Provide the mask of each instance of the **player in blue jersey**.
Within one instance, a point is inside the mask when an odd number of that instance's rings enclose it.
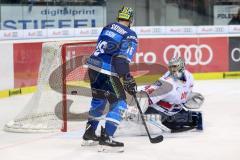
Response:
[[[132,30],[130,28],[133,22],[133,9],[126,7],[124,7],[118,11],[117,22],[111,23],[103,28],[98,40],[95,52],[90,57],[87,62],[88,66],[88,72],[90,80],[93,98],[92,98],[88,121],[86,126],[86,130],[83,136],[83,145],[91,145],[100,144],[100,151],[110,150],[123,151],[124,144],[113,140],[112,138],[119,124],[123,118],[123,115],[127,108],[125,91],[131,95],[135,94],[137,85],[133,77],[130,73],[129,65],[137,49],[137,34]],[[101,134],[99,138],[95,132],[99,123],[99,118],[103,116],[103,112],[105,108],[107,101],[109,102],[110,106],[109,110],[105,118],[105,128],[101,127]],[[122,78],[123,84],[121,81]]]

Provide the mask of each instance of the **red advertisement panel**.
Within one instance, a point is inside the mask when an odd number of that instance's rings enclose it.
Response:
[[[38,74],[39,66],[41,58],[42,44],[42,43],[37,42],[39,43],[17,43],[13,45],[14,53],[14,86],[15,88],[27,86],[32,86],[36,85]]]
[[[137,55],[136,54],[134,62],[145,62],[147,61],[151,63],[159,63],[165,66],[167,65],[169,59],[174,56],[180,56],[184,59],[186,64],[186,68],[192,72],[219,72],[228,71],[228,37],[215,37],[213,38],[155,38],[139,39],[139,47]],[[143,58],[139,58],[139,54],[141,54]],[[148,55],[148,58],[145,56]]]
[[[134,64],[139,63],[143,64],[143,66],[136,66],[135,64],[135,69],[143,71],[146,69],[151,74],[155,74],[162,73],[166,71],[166,67],[169,59],[174,56],[180,56],[184,59],[186,64],[186,68],[190,71],[194,73],[207,72],[221,72],[228,71],[229,62],[228,59],[228,37],[204,37],[202,38],[145,38],[139,39],[139,44],[137,52],[133,60]],[[24,43],[14,44],[14,67],[15,87],[19,87],[30,86],[36,85],[39,68],[40,61],[41,57],[42,43],[38,42],[39,43]],[[68,55],[68,53],[80,55],[74,51],[68,50],[67,57],[72,55]],[[91,54],[91,52],[84,52],[84,54]],[[150,64],[152,65],[145,65]]]
[[[213,37],[211,38],[199,38],[199,44],[205,44],[209,46],[212,50],[213,55],[210,64],[206,66],[207,68],[208,69],[203,69],[204,72],[222,72],[229,71],[229,62],[228,58],[229,48],[228,37]],[[205,51],[204,53],[206,57],[211,57],[211,52]],[[197,70],[201,71],[201,66],[203,66],[204,65],[199,65],[199,69]],[[205,60],[203,59],[203,61],[207,61]],[[210,49],[209,51],[211,51]],[[210,58],[209,59],[210,61]]]

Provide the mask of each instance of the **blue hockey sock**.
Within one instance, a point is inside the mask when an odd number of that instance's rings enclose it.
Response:
[[[105,130],[108,136],[113,136],[113,135],[115,132],[117,128],[117,125],[114,123],[110,121],[106,121],[105,126]]]

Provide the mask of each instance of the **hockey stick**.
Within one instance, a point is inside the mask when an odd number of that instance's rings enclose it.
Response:
[[[137,105],[138,110],[139,110],[142,121],[148,136],[151,143],[158,143],[163,141],[163,136],[161,135],[158,136],[153,138],[151,137],[149,131],[147,127],[146,122],[144,118],[144,116],[139,104],[138,100],[137,99],[136,94],[137,93],[133,94],[134,99]]]

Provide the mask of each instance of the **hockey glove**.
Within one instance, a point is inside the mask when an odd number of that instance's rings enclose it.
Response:
[[[128,74],[124,76],[123,79],[123,83],[124,89],[128,94],[133,95],[135,94],[137,89],[137,85],[133,77],[129,74]]]

